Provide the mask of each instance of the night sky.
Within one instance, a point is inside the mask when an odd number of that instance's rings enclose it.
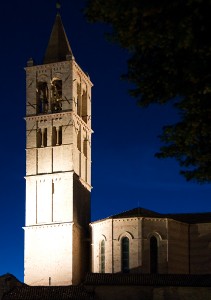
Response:
[[[120,75],[125,73],[128,54],[117,46],[106,41],[104,34],[110,28],[100,24],[89,24],[84,18],[81,10],[84,6],[84,0],[63,0],[61,11],[62,20],[76,60],[83,70],[89,74],[94,84],[92,98],[92,126],[94,131],[92,143],[92,220],[100,219],[139,206],[160,212],[204,212],[211,211],[211,185],[202,185],[186,182],[184,178],[179,175],[179,166],[173,159],[159,160],[154,157],[154,153],[159,150],[160,143],[158,137],[164,124],[166,125],[177,120],[177,115],[170,105],[162,106],[155,105],[146,109],[141,109],[133,98],[128,95],[129,84],[120,79]],[[1,130],[0,215],[0,275],[7,273],[13,273],[18,279],[23,280],[23,232],[25,209],[25,101],[25,73],[24,68],[28,59],[32,57],[37,64],[41,63],[50,35],[56,14],[55,1],[50,0],[22,1],[9,0],[1,3],[0,31],[1,43],[1,111],[0,126]]]

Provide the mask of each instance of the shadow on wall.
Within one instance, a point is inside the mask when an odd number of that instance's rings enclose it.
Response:
[[[210,274],[211,272],[211,224],[203,223],[199,224],[191,225],[190,232],[190,270],[192,274],[196,273],[197,274]],[[210,298],[211,300],[211,295]]]

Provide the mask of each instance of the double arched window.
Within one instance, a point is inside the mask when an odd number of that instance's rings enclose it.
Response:
[[[121,240],[121,271],[124,273],[128,273],[129,271],[129,238],[127,237],[123,237]]]

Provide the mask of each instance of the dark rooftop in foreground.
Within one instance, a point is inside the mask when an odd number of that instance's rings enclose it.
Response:
[[[91,273],[86,276],[84,283],[78,286],[29,286],[19,282],[18,280],[11,290],[4,294],[2,300],[68,300],[91,300],[95,299],[94,289],[98,286],[132,286],[165,287],[211,287],[211,275],[197,275],[175,274],[129,274],[117,273],[113,274],[103,273]]]
[[[91,273],[86,275],[86,279],[84,283],[85,287],[87,285],[129,285],[152,286],[167,286],[200,287],[211,287],[211,274],[203,275],[178,274],[135,274],[115,273],[113,274]]]
[[[25,286],[21,287],[18,287],[7,293],[3,298],[3,300],[58,300],[64,300],[68,299],[75,300],[89,300],[94,299],[92,294],[85,290],[86,289],[82,286]]]

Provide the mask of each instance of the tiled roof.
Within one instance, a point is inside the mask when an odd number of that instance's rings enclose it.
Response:
[[[168,218],[171,218],[179,221],[184,222],[191,224],[202,223],[210,223],[211,221],[211,213],[209,212],[205,213],[190,213],[172,214],[166,214],[167,219]]]
[[[187,223],[191,224],[202,223],[210,223],[211,221],[211,212],[203,213],[186,213],[164,214],[152,211],[144,208],[139,207],[117,214],[113,215],[103,220],[109,219],[130,218],[134,217],[157,218],[166,218],[173,219],[178,221]],[[99,220],[95,222],[98,222],[102,220]]]
[[[93,300],[95,295],[94,296],[94,292],[88,292],[96,286],[135,286],[168,287],[211,287],[211,275],[196,275],[174,274],[124,274],[120,273],[110,274],[91,273],[87,275],[85,281],[83,285],[77,286],[28,286],[26,285],[15,287],[3,296],[2,300],[72,300]]]
[[[125,274],[117,273],[113,274],[91,273],[86,275],[86,279],[84,285],[124,285],[129,285],[152,286],[177,286],[198,287],[211,287],[211,275],[197,275],[175,274]]]
[[[112,219],[121,218],[138,217],[148,217],[161,218],[164,216],[161,214],[144,208],[139,207],[131,210],[126,211],[118,214],[116,214],[108,218],[114,218]]]
[[[94,299],[92,294],[86,291],[84,287],[80,286],[22,286],[24,287],[19,287],[15,288],[11,291],[4,295],[5,296],[1,299],[4,300],[58,300],[89,300]]]

